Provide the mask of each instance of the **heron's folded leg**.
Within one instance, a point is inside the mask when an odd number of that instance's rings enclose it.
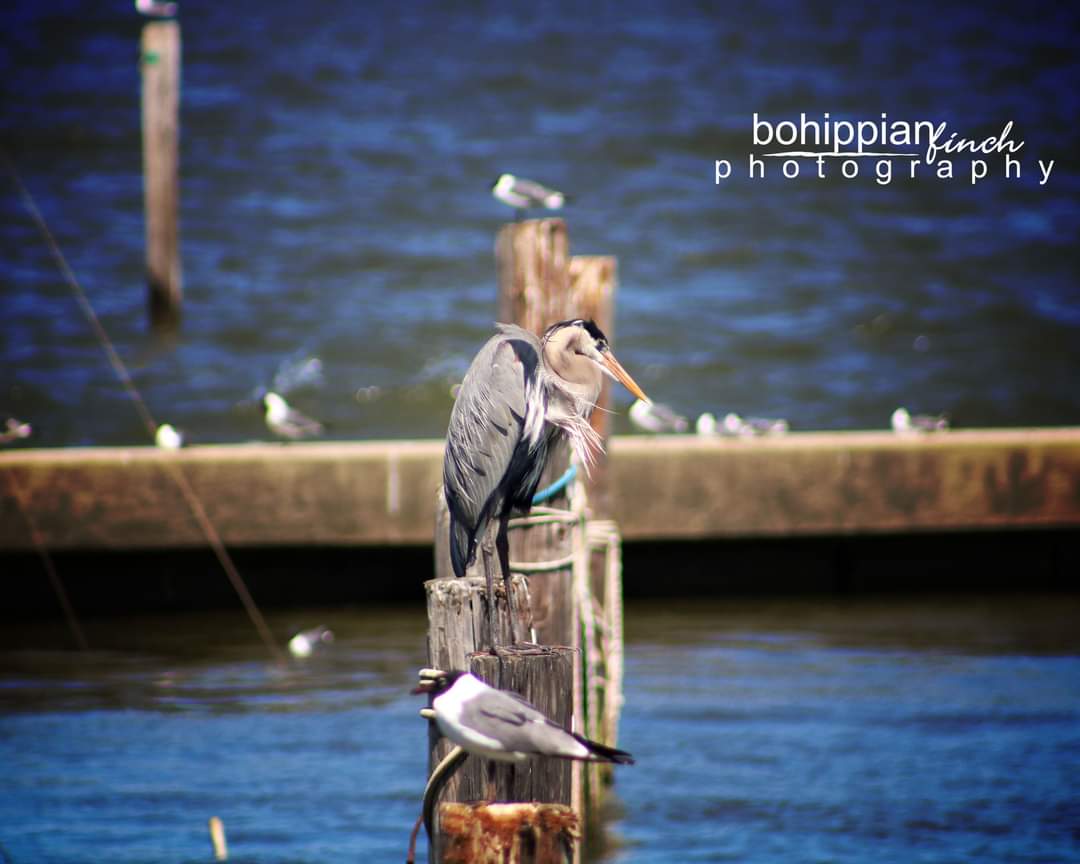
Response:
[[[507,607],[510,625],[511,641],[512,645],[516,645],[519,641],[515,621],[513,603],[512,584],[509,558],[508,524],[510,516],[507,512],[499,522],[499,528],[495,541],[506,597]]]
[[[494,585],[495,585],[494,576],[496,565],[496,553],[495,546],[490,530],[485,533],[480,549],[486,582],[487,600],[490,639],[491,643],[490,648],[493,654],[498,645],[498,627],[497,608]]]

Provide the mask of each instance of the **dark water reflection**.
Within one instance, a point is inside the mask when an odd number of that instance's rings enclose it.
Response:
[[[1007,2],[878,6],[770,1],[752,4],[555,2],[510,10],[480,1],[408,8],[386,3],[340,3],[315,15],[304,5],[236,0],[183,6],[182,200],[185,318],[180,338],[163,345],[146,331],[137,48],[141,22],[128,3],[12,0],[0,14],[0,135],[156,416],[187,428],[195,441],[240,441],[268,434],[248,394],[297,349],[314,352],[324,360],[325,387],[294,394],[298,407],[329,422],[334,438],[442,436],[451,396],[495,315],[493,233],[509,215],[486,191],[504,169],[538,177],[577,194],[567,214],[574,253],[619,256],[617,345],[621,359],[650,394],[691,415],[705,410],[788,417],[794,428],[885,428],[894,407],[951,412],[958,426],[1080,423],[1080,305],[1077,301],[1080,223],[1076,166],[1080,17],[1068,3],[1038,11]],[[8,180],[0,189],[0,409],[34,423],[39,446],[146,443],[146,435]],[[867,161],[858,179],[798,177],[747,178],[754,112],[777,122],[820,117],[945,122],[963,138],[994,136],[1010,121],[1024,146],[1022,178],[1004,179],[999,156],[986,179],[972,187],[963,158],[952,182],[925,176],[878,185]],[[726,186],[713,183],[715,159],[731,159],[737,174]],[[1051,179],[1040,186],[1037,160],[1056,160]],[[376,399],[357,401],[357,389],[378,386]]]
[[[618,862],[689,861],[1064,861],[1080,859],[1080,601],[1067,598],[969,599],[631,604],[627,613],[627,695],[620,742],[638,756],[638,765],[619,772],[600,861]],[[296,626],[327,622],[339,638],[325,654],[279,671],[238,613],[88,622],[89,654],[58,652],[62,630],[7,628],[0,645],[0,843],[14,862],[207,861],[206,818],[223,817],[236,861],[400,860],[422,789],[424,726],[407,691],[424,659],[422,610],[294,610],[270,617],[282,640]]]

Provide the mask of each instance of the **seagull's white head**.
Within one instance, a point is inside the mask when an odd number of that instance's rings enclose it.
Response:
[[[279,395],[271,391],[266,393],[263,398],[263,402],[267,419],[273,422],[279,422],[285,419],[290,409],[287,402]]]

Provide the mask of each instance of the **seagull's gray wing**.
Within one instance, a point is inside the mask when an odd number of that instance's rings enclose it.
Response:
[[[514,185],[514,191],[539,201],[543,201],[546,197],[552,194],[555,190],[549,188],[535,181],[518,177]]]
[[[462,719],[464,724],[501,743],[506,751],[556,756],[581,757],[585,751],[573,735],[551,720],[529,703],[515,694],[492,688],[479,697],[468,702],[463,708]]]
[[[290,408],[286,418],[286,422],[294,426],[298,437],[315,436],[323,433],[323,425],[318,421],[303,414],[295,409]]]

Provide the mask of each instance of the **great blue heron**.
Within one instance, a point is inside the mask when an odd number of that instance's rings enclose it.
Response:
[[[494,612],[492,548],[485,540],[490,520],[499,520],[495,543],[509,599],[509,560],[507,526],[512,510],[529,511],[553,441],[561,436],[567,439],[586,469],[601,448],[601,442],[588,420],[599,396],[604,374],[620,382],[639,399],[648,399],[611,352],[605,336],[592,320],[575,319],[552,324],[540,339],[517,325],[498,324],[496,333],[477,354],[465,376],[451,414],[444,459],[443,482],[450,518],[450,552],[454,574],[461,578],[475,557],[479,540],[483,548],[489,611]],[[494,645],[495,619],[490,615]]]

